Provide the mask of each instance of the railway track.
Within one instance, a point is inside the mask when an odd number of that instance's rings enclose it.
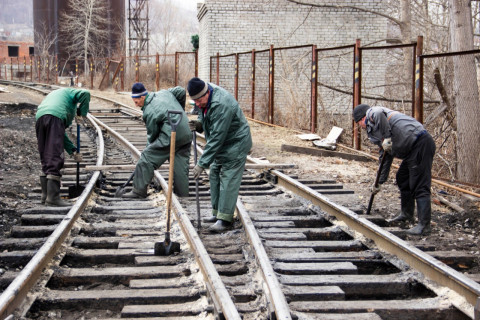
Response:
[[[0,297],[1,317],[6,318],[12,314],[30,319],[59,318],[72,319],[155,318],[302,319],[478,319],[480,285],[403,240],[401,231],[393,228],[377,217],[367,217],[334,203],[329,197],[345,197],[352,192],[331,180],[320,180],[286,175],[277,170],[262,171],[246,170],[243,177],[234,229],[223,234],[211,234],[206,231],[208,223],[198,227],[195,194],[195,183],[191,177],[189,197],[172,199],[176,219],[172,225],[172,239],[181,243],[181,253],[162,258],[153,254],[153,243],[163,241],[165,232],[165,197],[160,189],[167,190],[168,166],[162,166],[155,174],[155,181],[146,200],[127,200],[114,197],[115,189],[127,180],[130,172],[117,170],[87,171],[85,165],[119,165],[134,164],[145,144],[146,134],[137,111],[124,106],[94,99],[89,116],[89,126],[82,129],[82,152],[84,156],[80,179],[87,188],[70,209],[39,206],[40,193],[31,193],[31,200],[38,205],[22,213],[21,224],[13,227],[9,238],[1,239],[2,261],[9,269],[0,279],[4,290]],[[199,193],[200,211],[203,217],[211,215],[207,176],[202,176]],[[74,182],[74,162],[67,162],[64,172],[64,193]]]

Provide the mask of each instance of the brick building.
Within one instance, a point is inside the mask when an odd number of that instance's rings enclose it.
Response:
[[[384,45],[387,37],[387,19],[380,16],[353,8],[358,7],[369,10],[383,12],[383,0],[360,1],[356,0],[340,0],[328,3],[332,7],[313,7],[300,5],[284,0],[207,0],[197,5],[197,17],[199,21],[199,77],[216,82],[216,60],[212,59],[212,71],[209,58],[218,54],[223,55],[254,50],[263,52],[256,54],[255,118],[266,121],[266,104],[268,92],[268,49],[272,44],[275,48],[313,44],[320,48],[327,48],[354,44],[356,39],[361,39],[362,45],[377,42]],[[281,123],[288,126],[299,128],[308,128],[308,116],[310,105],[310,76],[312,48],[300,48],[293,50],[275,50],[275,101],[276,115],[285,121],[286,115],[299,114],[308,114],[303,119],[293,116],[290,123]],[[352,96],[344,92],[352,92],[353,50],[349,48],[342,51],[319,53],[318,64],[318,81],[326,86],[319,85],[318,109],[329,111],[332,116],[351,114]],[[366,87],[373,88],[371,94],[383,94],[382,86],[378,85],[385,77],[385,54],[376,53],[369,56],[369,64],[362,70]],[[246,114],[252,104],[250,74],[251,64],[251,55],[241,55],[239,59],[239,101]],[[220,59],[220,85],[233,92],[234,88],[232,76],[235,72],[235,56]],[[313,3],[324,4],[320,1],[310,1]]]

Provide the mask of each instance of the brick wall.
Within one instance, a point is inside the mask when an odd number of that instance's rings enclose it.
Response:
[[[199,77],[216,82],[216,63],[214,58],[210,76],[210,57],[217,54],[224,55],[234,53],[268,49],[272,45],[276,48],[311,44],[315,44],[319,48],[323,48],[354,44],[357,37],[365,44],[385,39],[387,35],[387,22],[385,18],[369,13],[349,8],[314,8],[299,5],[283,0],[205,0],[204,4],[199,4],[198,17],[200,24]],[[311,48],[275,51],[275,117],[282,117],[283,124],[301,129],[309,126],[305,119],[294,119],[286,120],[284,116],[298,110],[308,118],[310,106],[310,70]],[[346,90],[352,90],[353,54],[344,50],[336,53],[334,69],[331,64],[321,65],[332,57],[325,57],[322,63],[319,59],[319,72],[322,72],[321,82]],[[265,100],[268,95],[268,52],[258,53],[256,59],[255,118],[266,121],[266,104]],[[350,113],[352,100],[347,94],[335,93],[319,84],[319,94],[323,96],[318,105],[319,111],[329,112],[333,119],[336,114]],[[252,104],[250,76],[251,70],[251,54],[244,54],[239,57],[239,77],[249,77],[239,81],[239,101],[246,113],[250,113]],[[220,85],[234,93],[234,57],[220,59]],[[364,69],[365,74],[373,73],[377,76],[367,76],[368,81],[365,85],[372,88],[381,87],[376,85],[379,81],[383,81],[385,70],[380,63],[385,56],[379,53],[376,57],[378,63],[370,61],[376,70]],[[363,1],[353,0],[338,0],[327,4],[350,5],[372,10],[382,11],[382,0]],[[381,94],[381,88],[375,92]],[[318,0],[315,3],[325,3]]]

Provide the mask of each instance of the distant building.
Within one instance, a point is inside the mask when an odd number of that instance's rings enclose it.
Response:
[[[33,42],[24,42],[10,41],[0,40],[0,63],[4,63],[4,61],[10,62],[10,58],[15,58],[23,59],[23,57],[27,57],[34,55],[34,46]]]

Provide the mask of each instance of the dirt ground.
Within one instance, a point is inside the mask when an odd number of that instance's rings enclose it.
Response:
[[[43,99],[43,95],[13,87],[3,87],[9,92],[2,92],[0,87],[0,208],[1,218],[0,237],[8,235],[11,225],[18,223],[21,209],[31,207],[27,194],[39,185],[40,163],[36,143],[34,114],[37,106]],[[267,126],[250,121],[254,143],[251,156],[258,158],[264,157],[272,163],[292,163],[298,165],[298,170],[285,170],[286,174],[294,172],[304,178],[323,178],[334,179],[346,189],[355,191],[352,207],[366,209],[370,195],[369,189],[375,178],[378,166],[375,161],[363,162],[343,159],[338,157],[319,157],[280,151],[283,144],[300,146],[313,147],[312,142],[300,140],[293,131],[284,128]],[[468,198],[455,191],[434,184],[432,188],[434,198],[432,208],[432,233],[420,239],[426,244],[434,244],[438,250],[452,250],[465,251],[480,256],[480,240],[478,236],[480,229],[480,221],[479,202]],[[375,197],[372,214],[391,218],[399,212],[400,206],[399,192],[395,184],[395,170],[392,169],[389,179],[382,187],[382,191]],[[94,94],[103,95],[132,106],[134,106],[128,94],[119,94],[112,92],[94,92]],[[463,207],[464,212],[460,213],[440,203],[436,198],[437,194],[449,201]],[[469,273],[480,272],[478,266]],[[339,151],[348,152],[345,148],[339,148]],[[478,193],[478,189],[471,189]]]

